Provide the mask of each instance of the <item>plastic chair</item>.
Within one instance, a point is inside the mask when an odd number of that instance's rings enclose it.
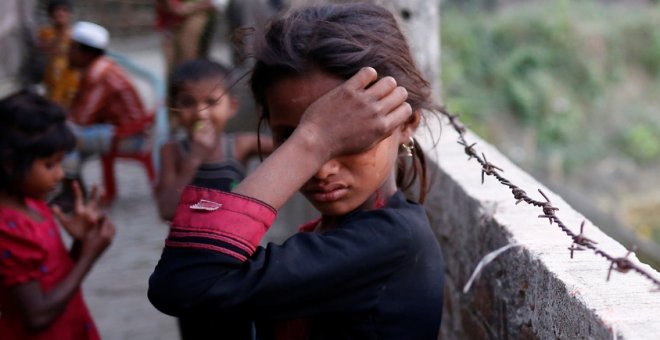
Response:
[[[165,142],[169,128],[166,109],[163,104],[165,96],[165,86],[163,80],[151,70],[135,62],[125,55],[109,50],[107,55],[124,68],[137,81],[145,82],[152,93],[154,106],[152,114],[136,124],[119,127],[115,132],[110,151],[101,157],[105,193],[103,199],[104,203],[111,204],[117,195],[117,185],[114,170],[114,162],[119,159],[136,161],[143,165],[151,185],[155,184],[157,176],[159,160],[159,148]],[[134,153],[128,153],[120,150],[119,146],[122,139],[144,133],[150,131],[149,147],[142,148],[140,152]]]
[[[152,147],[153,143],[147,140],[147,146],[136,152],[130,152],[122,151],[119,147],[122,139],[145,133],[153,128],[153,124],[155,115],[152,114],[136,124],[119,127],[115,132],[109,152],[101,156],[104,186],[103,202],[110,205],[117,195],[117,188],[114,167],[116,159],[126,159],[140,162],[144,168],[148,177],[150,185],[154,184],[156,180],[156,170],[152,155]],[[145,138],[149,138],[147,133]]]

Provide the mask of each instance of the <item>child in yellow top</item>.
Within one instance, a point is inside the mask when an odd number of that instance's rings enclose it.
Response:
[[[79,72],[69,67],[68,56],[69,47],[71,42],[70,35],[71,7],[70,2],[63,0],[53,0],[48,3],[47,11],[50,21],[50,25],[43,27],[39,33],[39,44],[41,49],[48,57],[47,65],[44,76],[44,83],[47,97],[62,106],[68,108],[77,91],[79,82]]]

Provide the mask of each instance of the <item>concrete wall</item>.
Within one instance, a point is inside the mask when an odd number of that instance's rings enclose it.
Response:
[[[461,146],[456,143],[457,135],[451,127],[434,123],[426,129],[421,127],[418,137],[432,159],[432,188],[425,204],[446,260],[446,297],[441,335],[441,339],[503,339],[507,338],[522,339],[548,338],[569,339],[657,339],[660,334],[660,292],[650,292],[654,287],[647,279],[633,272],[625,274],[613,271],[610,282],[605,281],[610,262],[590,251],[576,252],[572,260],[568,248],[572,241],[555,225],[549,225],[548,220],[538,218],[542,210],[523,203],[516,205],[510,190],[489,177],[481,185],[481,167],[475,160],[469,161]],[[477,142],[476,149],[485,153],[488,161],[505,170],[502,174],[538,200],[544,199],[536,190],[541,188],[559,210],[556,215],[576,234],[584,217],[567,205],[564,201],[509,161],[490,145],[469,133],[468,142]],[[597,242],[597,246],[613,256],[625,256],[626,248],[603,233],[587,220],[585,235]],[[485,267],[468,292],[464,294],[462,290],[479,261],[491,251],[511,243],[521,244],[506,251]],[[642,264],[655,277],[660,279],[660,273]],[[631,259],[637,263],[637,259],[631,254]]]

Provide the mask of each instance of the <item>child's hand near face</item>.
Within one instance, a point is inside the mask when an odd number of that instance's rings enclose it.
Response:
[[[55,216],[62,226],[73,239],[79,241],[83,239],[89,230],[99,223],[101,216],[99,205],[100,197],[97,186],[93,186],[91,192],[89,200],[84,202],[81,188],[79,182],[73,182],[73,186],[75,198],[74,208],[71,215],[64,214],[58,206],[53,206],[52,211]]]
[[[338,156],[361,152],[372,147],[410,119],[412,112],[411,106],[405,102],[408,93],[404,88],[398,87],[393,77],[386,77],[377,81],[376,69],[365,67],[352,77],[334,89],[321,96],[306,109],[298,125],[288,139],[270,156],[233,190],[233,192],[258,199],[274,208],[278,209],[327,161]]]
[[[315,145],[327,153],[324,161],[340,155],[356,153],[366,150],[388,136],[411,116],[412,112],[410,105],[404,101],[408,98],[406,88],[397,86],[396,80],[391,77],[385,77],[377,81],[377,72],[372,68],[368,67],[363,69],[344,83],[320,98],[307,108],[297,129],[304,130],[316,141]],[[339,108],[334,111],[330,108]],[[341,102],[341,106],[336,105]]]
[[[192,131],[190,156],[196,161],[202,163],[210,157],[218,144],[218,137],[216,129],[211,120],[199,120],[194,125]]]
[[[97,258],[107,249],[115,235],[115,226],[106,216],[102,216],[97,223],[90,228],[82,240],[82,245],[80,254],[81,258],[88,257],[95,260]]]
[[[75,240],[81,243],[80,258],[85,258],[89,261],[94,262],[105,250],[110,244],[115,234],[115,226],[107,217],[101,213],[99,206],[100,197],[97,186],[93,186],[90,195],[90,199],[86,202],[84,202],[81,188],[79,182],[74,182],[73,185],[75,197],[74,209],[71,215],[64,214],[59,207],[55,206],[52,209],[55,216],[70,236]]]

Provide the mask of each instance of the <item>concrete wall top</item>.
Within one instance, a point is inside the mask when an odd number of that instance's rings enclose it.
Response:
[[[651,292],[655,287],[650,280],[632,271],[625,274],[613,271],[610,280],[606,281],[610,262],[590,250],[575,252],[572,260],[568,248],[573,241],[561,229],[538,217],[543,210],[522,202],[517,205],[510,190],[488,175],[481,185],[481,166],[474,159],[469,161],[462,146],[457,143],[458,135],[451,126],[433,123],[427,128],[421,126],[417,137],[431,159],[432,187],[425,204],[437,236],[442,245],[447,265],[447,294],[442,330],[442,338],[488,337],[493,338],[598,338],[657,339],[660,335],[660,292]],[[584,217],[551,191],[515,165],[493,147],[468,131],[466,138],[469,143],[477,143],[475,147],[479,154],[484,153],[489,162],[503,169],[502,175],[541,202],[545,199],[536,191],[541,188],[558,210],[555,214],[577,235]],[[598,243],[598,248],[615,257],[625,256],[627,248],[602,232],[587,220],[585,224],[585,235]],[[469,291],[464,295],[462,290],[479,261],[489,252],[511,243],[521,244],[505,252],[485,267]],[[641,262],[632,254],[628,257],[659,280],[660,274]]]

